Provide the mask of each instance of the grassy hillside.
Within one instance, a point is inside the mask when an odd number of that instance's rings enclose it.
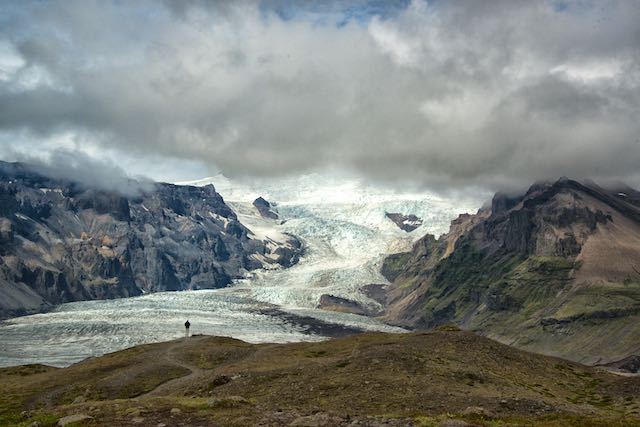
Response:
[[[524,257],[503,252],[493,253],[477,248],[473,242],[461,242],[455,252],[440,263],[421,279],[419,275],[399,276],[395,283],[400,291],[404,282],[415,283],[423,280],[425,290],[410,309],[405,310],[404,317],[396,318],[402,323],[428,328],[449,322],[456,322],[464,328],[478,331],[500,341],[526,349],[591,364],[609,362],[640,351],[640,285],[636,282],[619,283],[607,282],[585,283],[573,287],[571,273],[580,267],[580,261],[554,256],[534,256]]]
[[[550,426],[579,425],[640,426],[640,378],[619,376],[575,363],[521,351],[454,328],[442,328],[434,332],[403,334],[368,333],[319,343],[273,344],[252,345],[234,339],[202,336],[143,346],[88,360],[65,369],[34,365],[0,370],[3,392],[0,396],[0,425],[29,425],[36,421],[44,425],[55,425],[61,418],[72,415],[89,417],[77,425],[231,425],[408,425],[427,426],[450,425],[543,425]]]
[[[391,282],[386,318],[393,323],[421,328],[429,328],[449,322],[520,348],[590,364],[609,363],[640,353],[640,246],[640,211],[615,194],[594,185],[585,185],[569,180],[561,180],[555,183],[533,186],[525,195],[512,198],[497,194],[490,207],[452,222],[451,231],[437,240],[428,235],[417,242],[411,252],[389,256],[381,270]]]

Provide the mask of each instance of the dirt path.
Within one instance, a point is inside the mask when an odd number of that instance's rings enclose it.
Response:
[[[189,347],[193,340],[201,340],[201,337],[190,337],[181,339],[167,347],[165,351],[159,354],[160,358],[168,363],[182,367],[192,372],[190,374],[164,382],[154,389],[137,397],[139,398],[144,397],[160,396],[170,394],[173,390],[180,389],[182,386],[191,384],[210,373],[210,370],[205,370],[181,360],[179,355],[184,349]]]

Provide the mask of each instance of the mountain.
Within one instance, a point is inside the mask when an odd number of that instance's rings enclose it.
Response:
[[[200,336],[140,346],[94,358],[60,369],[39,365],[30,365],[0,369],[3,392],[0,396],[0,425],[62,425],[72,420],[84,420],[87,425],[129,425],[314,426],[508,426],[640,426],[640,377],[622,376],[576,363],[522,351],[473,334],[448,327],[436,331],[406,334],[366,333],[317,343],[251,344],[231,338]]]
[[[285,236],[281,242],[254,240],[250,231],[241,223],[212,185],[198,187],[156,183],[141,186],[130,195],[87,187],[80,183],[46,176],[26,164],[0,162],[0,318],[42,311],[53,305],[71,301],[125,297],[151,292],[225,287],[235,278],[245,277],[247,271],[271,265],[291,265],[296,259],[302,245],[293,236]]]
[[[468,197],[455,199],[443,198],[427,191],[416,192],[405,189],[399,191],[376,183],[369,183],[356,177],[310,174],[278,178],[231,181],[220,175],[190,183],[197,186],[213,182],[243,223],[257,233],[262,229],[277,233],[291,233],[304,242],[305,248],[304,261],[291,268],[255,275],[243,289],[245,295],[253,299],[282,306],[316,310],[324,295],[354,301],[363,308],[359,311],[378,312],[382,306],[368,295],[362,287],[369,284],[379,284],[387,282],[380,273],[380,265],[387,254],[409,250],[414,241],[420,238],[420,230],[441,233],[447,230],[450,221],[462,211],[477,208],[486,196],[475,198]],[[425,221],[419,230],[408,233],[402,230],[386,216],[388,212],[411,212]],[[255,203],[259,198],[270,202],[271,210],[280,216],[279,220],[261,218]],[[348,318],[332,314],[332,319],[342,318],[349,322]],[[318,313],[324,318],[328,313]]]
[[[272,207],[270,203],[262,197],[258,197],[258,198],[254,200],[253,205],[258,211],[262,218],[269,219],[277,220],[279,218],[277,214],[272,211]]]
[[[406,215],[399,213],[388,213],[388,212],[384,214],[388,218],[402,230],[409,233],[420,227],[423,223],[422,219],[413,214]]]
[[[490,206],[479,210],[476,215],[462,215],[452,222],[449,232],[438,239],[428,235],[416,242],[410,252],[393,255],[385,260],[382,271],[393,283],[388,294],[387,319],[394,323],[426,328],[449,322],[521,348],[592,364],[613,362],[640,352],[640,193],[628,187],[619,186],[612,190],[603,188],[593,183],[562,179],[554,183],[536,183],[525,194],[516,196],[496,194]]]

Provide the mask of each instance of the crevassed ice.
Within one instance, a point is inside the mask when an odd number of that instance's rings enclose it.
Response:
[[[409,250],[413,242],[428,232],[437,235],[447,231],[451,220],[462,212],[475,211],[479,205],[478,200],[448,200],[426,192],[399,193],[391,190],[363,184],[357,180],[337,180],[315,175],[267,183],[238,185],[220,177],[198,181],[198,186],[212,183],[234,209],[243,223],[253,230],[259,230],[256,237],[287,233],[294,234],[304,241],[307,252],[299,264],[286,270],[258,272],[253,274],[249,280],[237,282],[236,287],[257,300],[293,309],[315,309],[321,295],[325,293],[354,300],[373,308],[379,305],[358,290],[365,284],[386,282],[379,272],[384,257],[390,253]],[[411,233],[403,232],[385,216],[385,212],[413,213],[424,220],[424,225]],[[280,224],[257,217],[251,203],[259,195],[276,204],[275,208],[285,223]]]
[[[296,178],[248,183],[234,183],[221,176],[188,183],[192,185],[213,184],[256,238],[280,240],[284,232],[296,235],[305,243],[306,253],[298,264],[288,269],[256,271],[227,289],[152,294],[139,297],[116,300],[79,302],[62,305],[52,312],[13,319],[0,323],[0,366],[36,363],[65,366],[86,358],[144,343],[164,341],[184,336],[184,320],[190,319],[192,333],[230,336],[250,342],[318,341],[326,337],[310,334],[301,327],[281,317],[265,314],[260,310],[276,307],[286,312],[313,317],[322,321],[370,330],[401,331],[374,319],[350,314],[323,311],[316,308],[321,294],[329,294],[358,301],[371,307],[378,305],[359,291],[362,285],[386,282],[379,272],[384,255],[409,249],[412,243],[427,232],[438,235],[446,231],[451,220],[460,213],[475,211],[481,199],[450,200],[427,193],[402,193],[361,183],[357,180],[339,180],[314,174]],[[413,213],[424,220],[424,225],[411,233],[403,232],[385,216],[385,212]],[[284,223],[261,219],[251,204],[259,195],[272,202]]]

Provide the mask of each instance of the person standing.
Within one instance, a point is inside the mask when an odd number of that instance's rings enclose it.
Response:
[[[184,325],[185,325],[186,335],[186,337],[189,337],[189,332],[190,324],[189,320],[187,320]]]

